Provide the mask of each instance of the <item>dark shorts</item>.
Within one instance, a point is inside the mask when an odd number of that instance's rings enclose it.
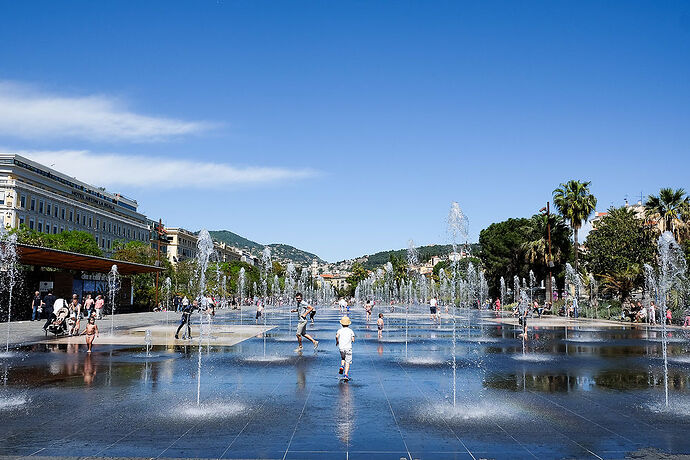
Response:
[[[430,307],[430,312],[433,316],[434,315],[437,313],[437,307]]]
[[[256,319],[260,318],[262,315],[263,314],[259,311],[257,311],[256,314]]]
[[[313,310],[311,311],[309,316],[313,319],[316,313],[316,310]]]

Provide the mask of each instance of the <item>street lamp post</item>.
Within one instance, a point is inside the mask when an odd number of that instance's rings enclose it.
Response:
[[[547,202],[547,206],[543,208],[539,211],[545,214],[547,221],[547,232],[548,254],[548,258],[547,262],[548,268],[547,291],[547,301],[552,303],[553,297],[552,274],[552,269],[554,265],[552,258],[551,240],[550,223],[550,202]]]

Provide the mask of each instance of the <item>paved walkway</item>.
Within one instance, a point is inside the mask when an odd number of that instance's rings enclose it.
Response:
[[[194,344],[196,341],[175,340],[173,336],[179,322],[180,314],[175,312],[144,312],[121,314],[107,317],[97,322],[101,334],[97,341],[102,344],[134,344],[141,345],[145,344],[145,330],[150,330],[152,334],[152,345],[156,346],[161,345]],[[10,347],[14,347],[39,343],[84,343],[84,337],[56,337],[52,334],[45,334],[42,328],[46,320],[39,321],[25,321],[11,322],[9,326],[9,341]],[[230,346],[270,330],[273,326],[266,326],[249,324],[237,325],[219,325],[213,325],[213,332],[211,336],[205,338],[204,344]],[[8,335],[7,323],[0,323],[0,343],[6,343]],[[193,315],[192,322],[192,335],[197,337],[199,330],[199,313]],[[217,318],[221,319],[232,314],[230,311],[222,310],[217,312]],[[109,333],[112,326],[115,333],[112,337]],[[81,323],[82,331],[86,323],[83,319]]]

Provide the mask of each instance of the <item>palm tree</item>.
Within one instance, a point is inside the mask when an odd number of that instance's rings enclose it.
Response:
[[[547,268],[548,260],[547,224],[551,224],[551,233],[555,241],[557,234],[569,234],[570,232],[562,217],[557,215],[551,214],[547,220],[547,216],[543,214],[537,214],[532,216],[528,225],[523,228],[527,236],[527,241],[523,244],[521,248],[524,252],[526,261],[530,264],[542,264]],[[560,245],[556,244],[552,246],[553,261],[559,264],[562,260],[564,255]]]
[[[578,272],[578,231],[584,223],[595,210],[597,201],[595,196],[590,193],[589,189],[590,181],[582,182],[575,180],[571,180],[561,184],[559,188],[555,189],[553,193],[554,203],[557,209],[562,216],[567,219],[574,233],[575,265],[575,271]]]
[[[690,206],[690,200],[682,188],[674,190],[670,188],[662,188],[658,196],[652,195],[648,196],[645,205],[645,213],[648,219],[654,219],[658,220],[661,232],[672,231],[678,240],[681,230],[685,228],[688,217]]]

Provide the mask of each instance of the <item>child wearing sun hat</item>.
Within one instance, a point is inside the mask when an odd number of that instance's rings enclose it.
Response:
[[[352,344],[355,339],[355,335],[351,328],[350,330],[351,320],[347,315],[341,318],[340,323],[342,327],[336,332],[336,344],[339,349],[341,357],[341,364],[339,370],[339,374],[344,374],[344,379],[349,381],[349,371],[352,360]]]

